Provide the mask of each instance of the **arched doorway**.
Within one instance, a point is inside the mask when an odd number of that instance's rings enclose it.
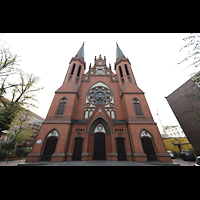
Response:
[[[51,157],[55,150],[57,142],[57,137],[49,137],[47,140],[44,150],[42,158],[43,161],[50,161],[51,159]]]
[[[124,141],[124,138],[116,138],[117,144],[117,149],[118,157],[118,161],[126,161],[127,160],[126,157],[126,153]]]
[[[152,141],[151,135],[146,131],[144,130],[141,134],[141,140],[144,152],[147,156],[148,161],[155,161],[157,160],[156,155]]]
[[[105,135],[106,134],[102,133],[98,132],[100,133],[96,133],[94,137],[94,155],[93,159],[96,160],[105,160],[106,157],[105,152]]]
[[[109,125],[106,120],[100,117],[101,118],[98,118],[91,123],[91,126],[88,127],[89,136],[88,143],[88,160],[110,160],[111,158],[111,129]]]
[[[41,160],[46,161],[50,161],[53,153],[54,153],[57,143],[58,137],[58,132],[55,130],[52,131],[48,134],[46,143],[44,149],[43,154]]]
[[[75,138],[74,150],[73,153],[72,160],[75,161],[81,161],[82,147],[83,142],[83,138]]]

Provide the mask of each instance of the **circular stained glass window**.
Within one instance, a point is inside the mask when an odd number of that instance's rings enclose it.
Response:
[[[100,103],[103,105],[107,105],[111,100],[111,94],[109,90],[103,87],[96,87],[91,90],[90,91],[88,97],[88,98],[92,104],[96,106]]]
[[[105,97],[104,93],[100,92],[96,93],[95,97],[98,99],[100,99],[100,100],[104,98]]]

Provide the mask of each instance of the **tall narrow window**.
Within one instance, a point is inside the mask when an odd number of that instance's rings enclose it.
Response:
[[[127,76],[129,76],[129,74],[128,69],[126,63],[125,66],[124,64]]]
[[[136,115],[139,116],[137,115],[142,115],[142,113],[140,107],[140,103],[138,99],[133,99],[133,104],[135,111]]]
[[[124,84],[123,72],[122,71],[121,66],[119,66],[120,77],[121,79],[121,83]]]
[[[119,68],[120,76],[123,77],[123,75],[122,70],[120,65]]]
[[[71,73],[71,75],[73,75],[75,68],[76,64],[74,62],[73,67]]]
[[[81,65],[79,65],[79,68],[77,73],[77,77],[79,77],[81,69]]]
[[[73,74],[75,70],[76,64],[74,63],[72,68],[71,73],[69,77],[68,81],[71,81],[73,76]]]
[[[63,115],[67,101],[67,99],[66,98],[62,98],[59,103],[59,108],[57,114],[58,115]]]

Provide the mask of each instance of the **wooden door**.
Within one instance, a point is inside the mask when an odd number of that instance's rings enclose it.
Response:
[[[142,139],[141,139],[144,152],[147,156],[148,161],[155,161],[157,160],[156,157],[155,151],[153,146],[151,138],[147,137],[142,137]]]
[[[76,138],[75,141],[74,149],[73,154],[72,160],[75,161],[81,161],[82,147],[83,142],[83,138]]]
[[[126,161],[127,160],[126,157],[126,153],[125,149],[124,138],[118,138],[116,139],[117,141],[117,149],[118,157],[118,161]]]
[[[51,157],[55,150],[57,142],[57,137],[48,137],[48,139],[47,139],[43,154],[42,159],[40,160],[46,161],[50,161],[51,159]]]
[[[92,159],[97,160],[105,160],[105,135],[104,133],[96,133],[94,137],[94,158]]]

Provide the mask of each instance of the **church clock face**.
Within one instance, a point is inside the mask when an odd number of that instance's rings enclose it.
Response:
[[[96,106],[101,102],[102,105],[108,105],[106,104],[110,103],[111,99],[111,93],[107,88],[101,87],[95,87],[91,89],[89,93],[88,98],[91,103]]]

